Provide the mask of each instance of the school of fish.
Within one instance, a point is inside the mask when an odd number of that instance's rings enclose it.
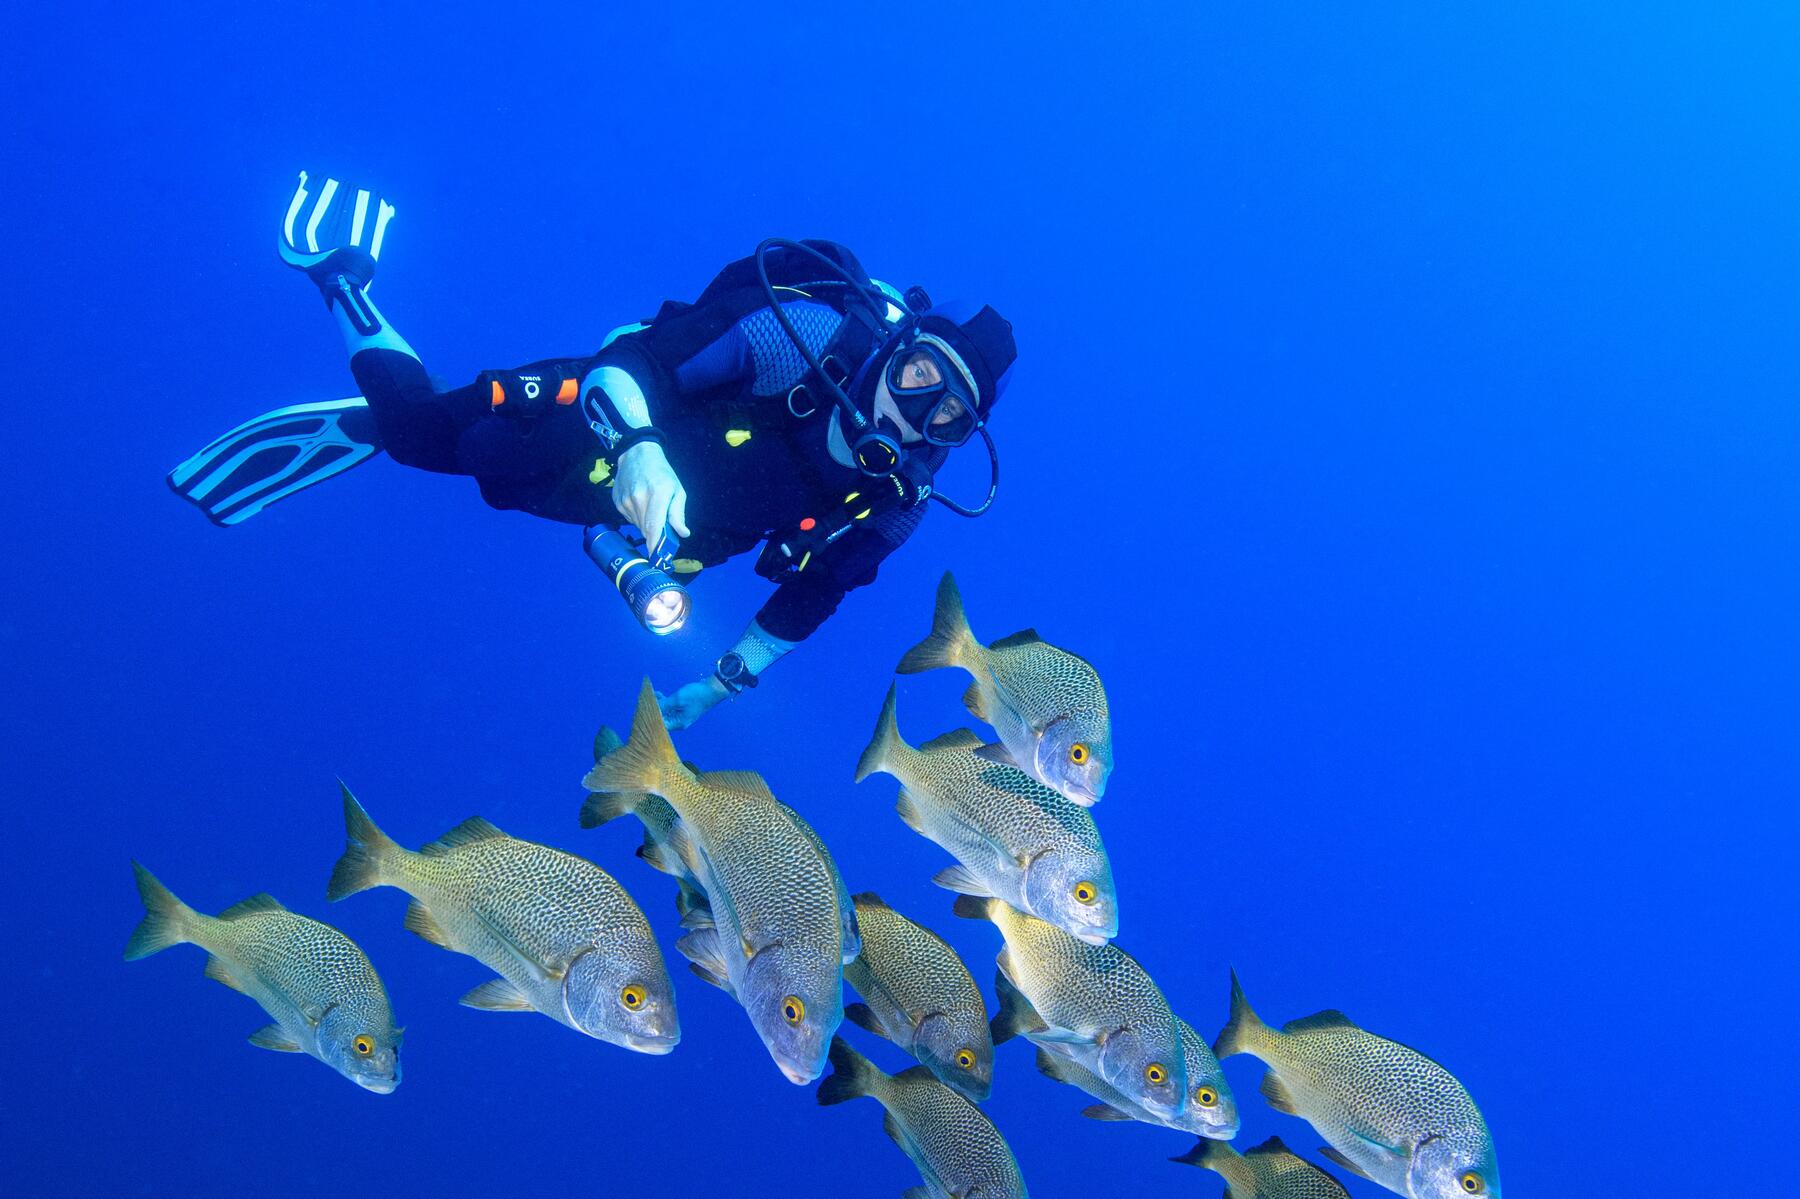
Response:
[[[996,1199],[1028,1193],[1007,1140],[979,1106],[995,1087],[996,1047],[1019,1037],[1033,1044],[1038,1073],[1087,1093],[1087,1118],[1148,1123],[1199,1137],[1177,1161],[1219,1174],[1228,1199],[1348,1199],[1343,1183],[1273,1138],[1240,1154],[1230,1144],[1242,1122],[1219,1060],[1248,1053],[1268,1068],[1260,1092],[1271,1109],[1306,1120],[1325,1143],[1318,1153],[1335,1166],[1409,1199],[1502,1195],[1494,1144],[1478,1107],[1444,1066],[1329,1009],[1273,1027],[1257,1017],[1233,971],[1228,1019],[1211,1046],[1179,1015],[1139,961],[1115,943],[1122,929],[1113,872],[1091,810],[1104,794],[1115,762],[1106,695],[1091,664],[1027,631],[983,645],[972,631],[953,577],[943,576],[930,634],[899,661],[901,675],[952,666],[973,676],[963,704],[996,738],[959,728],[912,746],[900,734],[895,687],[890,686],[853,777],[893,776],[901,821],[955,859],[932,880],[955,893],[954,915],[990,924],[998,936],[992,1017],[974,974],[944,939],[868,891],[852,894],[818,833],[752,770],[703,771],[678,756],[646,680],[626,739],[600,731],[579,824],[591,828],[633,814],[645,830],[638,857],[674,879],[681,936],[673,944],[696,975],[734,997],[781,1074],[828,1106],[867,1096],[883,1107],[883,1127],[922,1178],[904,1199]],[[385,885],[410,895],[403,926],[429,942],[484,963],[495,975],[460,998],[480,1010],[540,1013],[575,1031],[637,1053],[670,1054],[682,1040],[675,990],[653,925],[625,887],[600,866],[560,849],[511,837],[477,816],[413,851],[383,833],[349,789],[341,786],[347,843],[326,887],[328,901]],[[207,951],[205,975],[253,998],[272,1021],[248,1037],[255,1047],[313,1056],[371,1093],[390,1093],[401,1083],[401,1038],[382,978],[348,935],[258,894],[210,917],[187,906],[140,864],[133,864],[145,913],[124,951],[131,961],[186,942]],[[839,1036],[846,1020],[916,1063],[889,1075]]]

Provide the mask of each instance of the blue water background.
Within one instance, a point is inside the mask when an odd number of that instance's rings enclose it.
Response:
[[[996,424],[1006,470],[1000,505],[979,523],[942,513],[752,698],[719,709],[679,745],[709,768],[756,768],[819,828],[849,879],[947,935],[989,986],[993,930],[953,919],[929,876],[948,860],[894,817],[892,780],[849,783],[894,662],[927,629],[933,584],[954,566],[982,637],[1032,626],[1099,665],[1114,705],[1119,768],[1097,816],[1121,883],[1124,946],[1207,1036],[1225,1020],[1228,964],[1272,1020],[1332,1007],[1449,1065],[1483,1106],[1515,1197],[1767,1192],[1792,1124],[1776,1111],[1792,1077],[1800,590],[1800,137],[1794,9],[1786,5],[1024,6],[388,6],[82,6],[11,15],[4,62],[7,427],[0,653],[7,683],[6,996],[0,1131],[7,1194],[895,1194],[918,1180],[866,1102],[826,1110],[782,1079],[732,1001],[681,972],[684,1043],[671,1058],[635,1056],[532,1017],[458,1007],[487,970],[404,933],[398,891],[323,902],[340,841],[339,775],[397,838],[416,845],[473,813],[604,864],[641,900],[675,955],[671,884],[632,858],[635,823],[584,833],[574,821],[594,726],[623,719],[642,676],[669,687],[704,672],[765,594],[744,562],[704,579],[692,631],[660,644],[636,632],[568,528],[484,508],[472,483],[376,464],[223,533],[164,490],[163,471],[243,416],[355,390],[318,297],[274,259],[275,228],[300,168],[379,185],[399,206],[374,296],[445,378],[587,349],[771,234],[841,238],[880,276],[992,302],[1015,322],[1023,360]],[[374,957],[407,1030],[402,1088],[377,1098],[311,1061],[246,1046],[263,1017],[183,948],[128,966],[133,855],[207,912],[263,889],[350,932]],[[1011,1043],[989,1106],[1038,1196],[1219,1194],[1218,1179],[1166,1163],[1190,1141],[1169,1130],[1095,1123]],[[950,672],[901,683],[901,722],[915,741],[965,722]],[[1319,1138],[1256,1097],[1256,1065],[1228,1065],[1246,1119],[1240,1147],[1276,1133],[1310,1156]],[[907,1060],[854,1029],[849,1036],[890,1071]]]

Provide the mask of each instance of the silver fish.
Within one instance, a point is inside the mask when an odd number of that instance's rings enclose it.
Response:
[[[590,1036],[643,1053],[669,1053],[681,1039],[675,996],[660,949],[642,911],[620,884],[595,864],[559,850],[508,836],[482,818],[471,818],[416,852],[405,849],[380,830],[346,787],[342,788],[348,844],[331,877],[326,897],[332,901],[375,886],[395,886],[412,896],[404,926],[430,942],[481,961],[501,975],[464,995],[464,1005],[495,1011],[536,1011]]]
[[[926,1186],[906,1191],[906,1199],[1013,1199],[1027,1196],[1027,1188],[1008,1144],[979,1107],[941,1082],[922,1064],[890,1077],[837,1037],[829,1049],[834,1073],[821,1083],[817,1095],[820,1105],[831,1105],[868,1095],[885,1107],[884,1130],[917,1166]]]
[[[871,892],[853,897],[863,936],[862,955],[845,968],[845,978],[867,1002],[847,1006],[846,1017],[863,1028],[895,1043],[925,1065],[941,1081],[976,1102],[987,1098],[991,1090],[994,1051],[983,997],[967,968],[952,948],[934,933],[901,915]]]
[[[1181,1117],[1188,1101],[1186,1067],[1174,1016],[1160,990],[1135,960],[1113,944],[1095,946],[1076,940],[1062,930],[998,900],[963,895],[956,900],[953,911],[961,917],[992,920],[1006,941],[997,958],[1000,1011],[991,1025],[996,1045],[1023,1031],[1038,1043],[1060,1042],[1076,1060],[1161,1123]]]
[[[1367,1032],[1337,1011],[1324,1011],[1274,1029],[1258,1019],[1233,972],[1230,1019],[1214,1044],[1219,1059],[1247,1052],[1270,1067],[1261,1088],[1271,1107],[1306,1119],[1331,1147],[1321,1151],[1335,1163],[1410,1199],[1500,1198],[1501,1186],[1493,1143],[1481,1114],[1460,1083],[1440,1065],[1413,1049]]]
[[[591,795],[583,821],[597,826],[625,813],[648,808],[647,830],[659,833],[651,854],[704,894],[705,908],[690,911],[697,924],[677,945],[701,977],[726,990],[740,1001],[783,1075],[799,1085],[821,1074],[832,1035],[841,1022],[844,925],[837,871],[815,835],[799,826],[792,811],[776,801],[760,777],[749,772],[694,773],[675,754],[651,685],[645,681],[628,741],[597,764],[585,780]]]
[[[938,589],[932,634],[904,655],[896,670],[903,675],[951,666],[967,670],[975,680],[963,697],[969,712],[996,729],[1002,746],[983,751],[999,760],[1010,761],[1045,785],[1086,807],[1102,798],[1114,761],[1107,698],[1095,669],[1083,659],[1044,641],[1030,629],[983,646],[971,632],[955,580],[946,572]]]
[[[1001,898],[1091,944],[1105,943],[1118,929],[1117,899],[1109,859],[1090,813],[1012,766],[985,759],[977,751],[982,742],[966,729],[934,739],[916,750],[899,735],[894,687],[889,688],[874,734],[857,767],[858,782],[876,772],[890,773],[903,783],[896,807],[905,823],[955,856],[960,864],[940,872],[934,880],[946,888],[968,894]]]
[[[1226,1199],[1351,1199],[1343,1186],[1328,1174],[1293,1154],[1277,1136],[1241,1154],[1226,1143],[1202,1138],[1188,1153],[1169,1160],[1210,1170],[1222,1176],[1227,1182]]]
[[[1069,1048],[1051,1040],[1038,1045],[1037,1067],[1046,1076],[1074,1086],[1101,1101],[1084,1109],[1083,1114],[1093,1119],[1112,1121],[1133,1120],[1191,1132],[1206,1138],[1224,1140],[1234,1137],[1240,1128],[1240,1119],[1231,1090],[1209,1046],[1184,1020],[1176,1020],[1188,1082],[1188,1103],[1178,1116],[1160,1118],[1089,1070]],[[1021,1030],[1029,1039],[1030,1031]]]
[[[369,959],[356,944],[335,928],[289,911],[267,894],[254,895],[211,918],[185,905],[143,866],[133,862],[137,885],[147,912],[123,951],[126,960],[136,960],[180,943],[194,943],[209,952],[205,975],[253,998],[274,1021],[250,1036],[252,1045],[281,1052],[303,1052],[318,1059],[367,1090],[386,1095],[399,1086],[402,1030],[395,1026],[387,994]]]

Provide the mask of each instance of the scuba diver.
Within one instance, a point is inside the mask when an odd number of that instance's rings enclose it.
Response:
[[[989,306],[933,302],[921,287],[901,292],[869,276],[849,250],[830,241],[770,239],[722,269],[693,304],[667,300],[652,318],[614,329],[594,354],[484,372],[463,388],[440,387],[367,295],[394,207],[368,191],[327,179],[314,195],[303,171],[282,225],[279,253],[318,287],[345,340],[360,397],[280,408],[233,429],[169,473],[170,486],[222,526],[236,524],[276,501],[385,453],[407,466],[475,478],[486,503],[580,526],[587,555],[608,574],[644,628],[661,635],[679,629],[691,608],[686,586],[701,570],[761,546],[755,569],[779,586],[707,676],[659,697],[667,726],[684,728],[725,698],[755,687],[764,672],[830,617],[848,593],[873,581],[882,562],[914,532],[932,500],[968,517],[988,510],[998,485],[998,457],[987,423],[1017,356],[1010,324]],[[991,480],[984,501],[968,508],[936,491],[932,479],[951,451],[979,435],[988,450]]]

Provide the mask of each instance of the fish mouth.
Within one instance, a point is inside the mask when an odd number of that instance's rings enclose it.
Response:
[[[382,1094],[391,1094],[397,1089],[399,1082],[398,1077],[376,1077],[358,1076],[353,1080],[362,1088],[373,1093]]]
[[[677,1034],[658,1036],[627,1035],[623,1041],[625,1047],[636,1052],[651,1055],[665,1055],[671,1053],[679,1043],[681,1035]]]
[[[1112,935],[1097,929],[1071,930],[1071,935],[1083,943],[1094,946],[1104,946],[1112,939]]]
[[[818,1078],[821,1071],[806,1072],[794,1068],[784,1063],[777,1062],[777,1064],[784,1076],[793,1084],[803,1086],[810,1084]]]

